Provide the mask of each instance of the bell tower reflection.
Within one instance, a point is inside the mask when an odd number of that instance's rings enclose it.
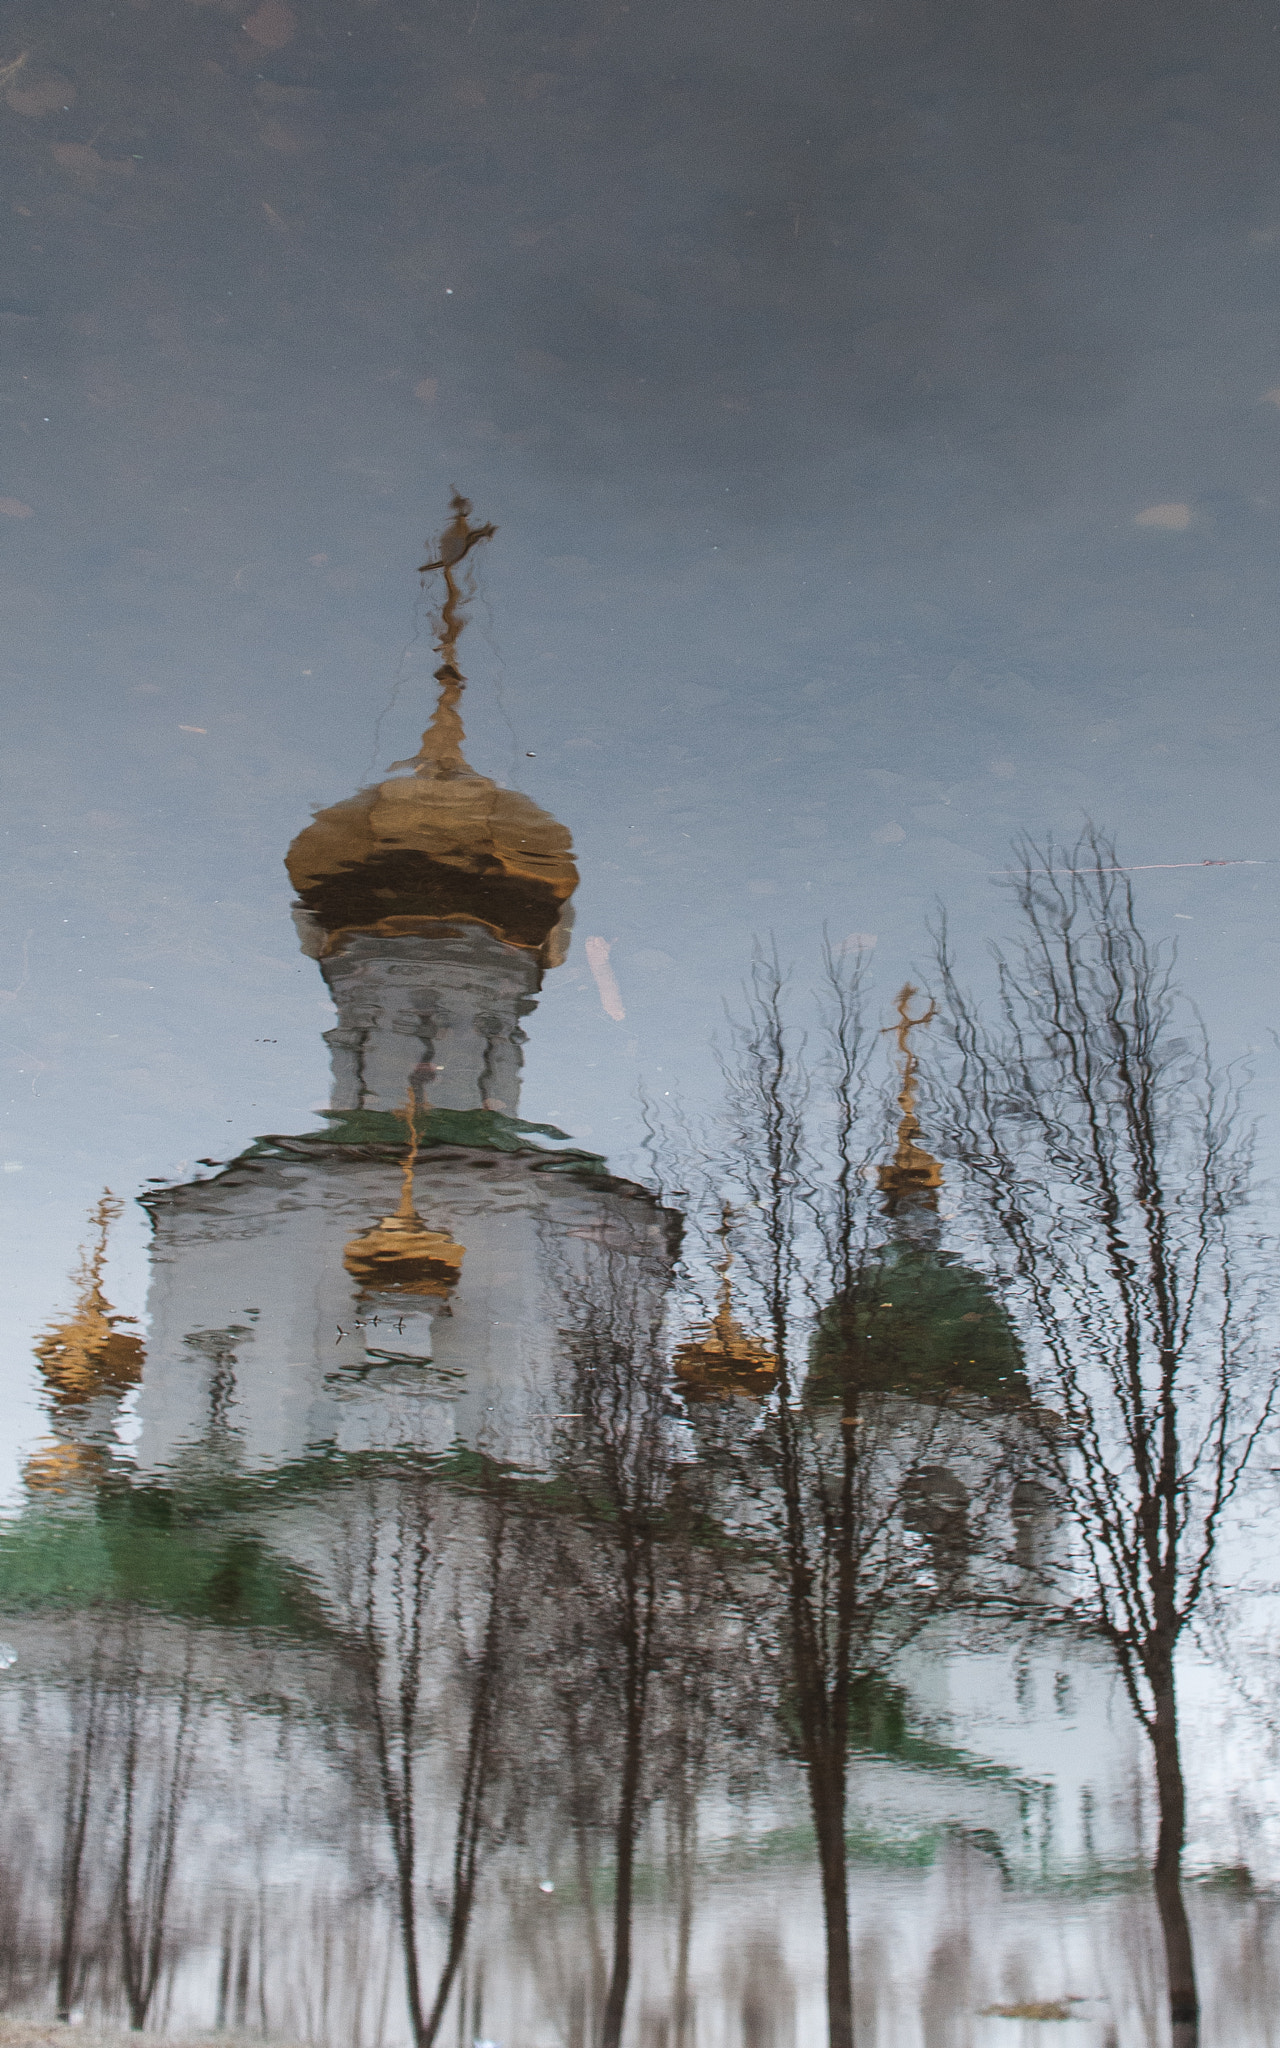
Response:
[[[448,1110],[517,1112],[524,1036],[520,1020],[532,1010],[546,968],[560,963],[567,951],[571,898],[578,881],[568,830],[524,796],[479,775],[465,759],[460,705],[465,683],[458,659],[472,551],[495,534],[492,525],[472,526],[468,501],[455,494],[452,520],[422,572],[442,575],[445,595],[435,617],[439,699],[416,756],[394,767],[409,770],[322,811],[291,845],[286,864],[298,896],[295,918],[305,950],[318,960],[340,1015],[328,1038],[333,1056],[335,1112],[400,1110],[407,1091]]]
[[[152,1367],[140,1401],[142,1466],[155,1468],[201,1442],[215,1408],[224,1440],[246,1464],[267,1468],[315,1451],[361,1451],[403,1444],[438,1453],[458,1445],[537,1468],[549,1459],[562,1347],[555,1299],[575,1261],[583,1267],[595,1245],[625,1241],[658,1300],[666,1289],[678,1220],[643,1189],[609,1175],[601,1158],[568,1145],[562,1132],[517,1118],[525,1030],[546,970],[565,958],[577,877],[569,831],[526,797],[478,773],[464,757],[459,649],[478,550],[495,535],[455,493],[450,521],[421,568],[442,593],[434,615],[438,701],[417,753],[381,781],[319,812],[288,849],[297,928],[335,999],[332,1100],[323,1132],[261,1138],[214,1177],[143,1197],[155,1223]],[[250,1330],[234,1376],[205,1386],[210,1357],[191,1346],[192,1331]]]

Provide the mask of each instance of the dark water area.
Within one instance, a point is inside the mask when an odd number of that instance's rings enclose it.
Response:
[[[0,1279],[0,2028],[15,2045],[69,2028],[343,2048],[1219,2048],[1280,2039],[1280,1654],[1275,885],[1280,35],[1261,7],[649,7],[313,0],[19,0],[0,37],[5,859],[0,935],[4,1272]]]

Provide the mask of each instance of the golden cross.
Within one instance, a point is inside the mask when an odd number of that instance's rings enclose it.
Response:
[[[448,581],[452,582],[452,571],[478,542],[492,538],[497,530],[493,522],[472,528],[469,522],[472,508],[469,500],[455,490],[450,501],[454,517],[437,541],[438,557],[420,566],[419,573],[424,574],[437,570],[444,570]]]
[[[898,1049],[914,1065],[914,1057],[909,1046],[909,1035],[912,1030],[930,1024],[938,1012],[936,1002],[930,998],[928,1008],[922,1016],[915,1018],[909,1016],[910,1001],[920,992],[908,982],[900,991],[897,1000],[899,1023],[882,1028],[884,1033],[891,1032],[896,1036]]]

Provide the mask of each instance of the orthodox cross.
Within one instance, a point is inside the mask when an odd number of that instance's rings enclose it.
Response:
[[[920,1017],[912,1018],[909,1013],[912,1000],[920,992],[908,982],[900,991],[897,999],[898,1023],[884,1028],[885,1033],[892,1032],[896,1037],[898,1049],[903,1058],[903,1065],[899,1101],[905,1116],[914,1118],[915,1096],[915,1079],[918,1063],[910,1043],[910,1032],[932,1022],[938,1012],[936,1002],[930,998],[927,1010]]]
[[[420,566],[420,575],[443,571],[446,593],[436,621],[436,648],[442,660],[433,674],[440,685],[440,697],[420,751],[412,763],[396,763],[421,769],[433,767],[436,772],[457,773],[466,769],[460,751],[464,734],[458,707],[466,681],[457,662],[457,641],[465,621],[460,608],[471,591],[460,584],[456,571],[476,545],[495,536],[495,524],[471,525],[471,502],[455,490],[451,500],[453,518],[435,544],[435,556]]]

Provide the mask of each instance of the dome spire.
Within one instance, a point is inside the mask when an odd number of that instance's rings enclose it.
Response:
[[[894,1158],[878,1169],[878,1182],[889,1216],[896,1216],[903,1207],[936,1210],[943,1172],[940,1164],[918,1141],[922,1132],[916,1112],[918,1062],[910,1041],[910,1033],[931,1023],[938,1011],[932,998],[924,1015],[912,1018],[909,1007],[919,991],[909,983],[900,990],[897,1000],[898,1023],[884,1028],[895,1035],[902,1062],[898,1100],[901,1111]]]
[[[109,1230],[122,1211],[122,1202],[106,1188],[91,1217],[96,1242],[82,1249],[76,1277],[77,1299],[70,1315],[54,1323],[38,1338],[34,1347],[40,1371],[56,1407],[81,1406],[100,1394],[122,1394],[140,1382],[145,1356],[141,1339],[120,1329],[136,1320],[116,1312],[104,1294],[103,1279]]]
[[[496,535],[494,523],[471,526],[471,501],[455,490],[451,499],[452,520],[434,544],[435,556],[419,566],[419,574],[424,577],[436,572],[444,574],[445,596],[433,619],[436,648],[441,661],[433,673],[441,688],[437,704],[417,755],[410,760],[393,764],[393,768],[410,767],[416,772],[445,777],[472,773],[461,752],[464,730],[459,707],[466,680],[458,664],[457,643],[467,621],[464,608],[472,592],[471,577],[458,574],[473,548]]]
[[[432,1231],[417,1214],[414,1195],[414,1172],[418,1155],[417,1106],[411,1089],[402,1112],[407,1127],[408,1145],[402,1168],[401,1194],[397,1210],[347,1244],[344,1254],[345,1269],[357,1282],[362,1293],[384,1292],[447,1299],[460,1275],[465,1249],[446,1231]]]
[[[459,706],[466,681],[458,662],[458,645],[472,588],[468,561],[476,547],[496,534],[493,523],[474,524],[469,500],[454,492],[451,519],[420,568],[420,575],[443,575],[443,597],[432,616],[439,697],[416,756],[394,763],[387,778],[322,811],[293,841],[285,861],[297,893],[304,948],[324,961],[362,937],[407,938],[465,923],[486,928],[499,943],[524,950],[541,970],[565,957],[570,919],[567,908],[578,881],[568,830],[518,791],[507,789],[473,769],[462,753],[464,733]]]

